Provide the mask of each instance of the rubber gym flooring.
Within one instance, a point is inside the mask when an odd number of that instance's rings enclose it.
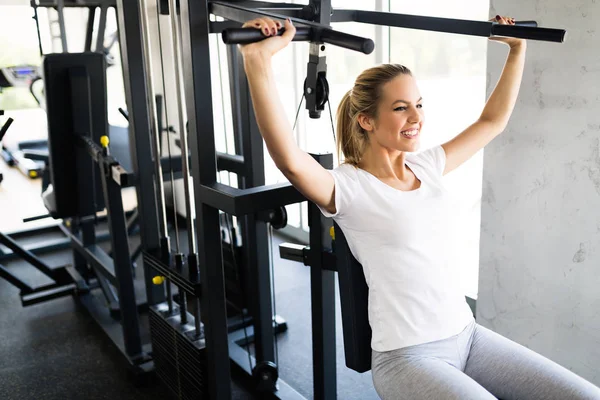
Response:
[[[142,399],[147,400],[172,398],[168,389],[159,382],[143,387],[136,387],[133,383],[121,355],[86,312],[79,309],[71,297],[63,298],[25,308],[21,307],[17,289],[0,278],[0,399],[7,400],[41,399],[45,400],[82,399]],[[278,246],[282,239],[275,237],[273,242],[275,273],[276,299],[277,313],[287,321],[289,329],[278,337],[280,377],[306,397],[312,400],[312,361],[309,268],[300,264],[278,258]],[[372,387],[371,373],[360,374],[345,368],[340,310],[337,303],[337,389],[338,399],[379,399]],[[16,261],[5,264],[13,271],[33,283],[42,284],[45,278],[23,262]],[[71,263],[71,251],[64,250],[41,256],[51,267]],[[233,382],[233,399],[254,399],[244,388]]]

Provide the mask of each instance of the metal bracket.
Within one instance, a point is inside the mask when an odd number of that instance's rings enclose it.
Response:
[[[321,43],[310,43],[309,61],[307,67],[307,76],[305,81],[304,94],[306,98],[306,109],[308,110],[310,118],[316,119],[320,117],[321,110],[324,110],[325,105],[328,100],[328,86],[326,78],[327,67],[326,60],[326,46]]]

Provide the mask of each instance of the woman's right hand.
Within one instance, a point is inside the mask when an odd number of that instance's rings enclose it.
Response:
[[[256,56],[268,58],[287,46],[291,42],[295,35],[296,29],[289,19],[286,20],[284,25],[285,31],[281,36],[276,35],[281,26],[281,22],[270,19],[265,17],[252,20],[243,24],[242,28],[251,28],[260,29],[265,35],[270,37],[261,41],[245,45],[240,45],[239,47],[244,57]]]

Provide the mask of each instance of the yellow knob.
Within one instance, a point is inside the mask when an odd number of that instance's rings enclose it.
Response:
[[[103,148],[107,148],[110,142],[109,137],[107,136],[103,136],[100,138],[100,142]]]
[[[37,171],[33,170],[30,170],[29,173],[29,177],[32,178],[36,178],[38,175]]]
[[[158,285],[162,284],[165,280],[165,277],[163,276],[154,276],[152,280],[153,284]]]
[[[329,233],[332,239],[335,240],[335,231],[333,226],[331,227],[330,228]]]

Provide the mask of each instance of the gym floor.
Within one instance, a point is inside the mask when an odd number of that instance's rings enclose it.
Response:
[[[169,390],[158,381],[150,387],[136,387],[128,373],[125,363],[118,351],[86,312],[78,308],[72,298],[63,298],[26,308],[20,305],[19,291],[4,280],[0,279],[0,377],[0,399],[71,399],[85,397],[93,399],[169,399]],[[305,397],[312,399],[312,356],[309,270],[306,266],[279,258],[277,248],[283,239],[275,236],[273,240],[276,302],[277,313],[287,321],[289,330],[278,336],[279,367],[280,377]],[[337,391],[339,399],[378,399],[373,387],[370,373],[359,374],[345,367],[339,303],[337,306]],[[29,211],[17,212],[17,206],[23,197],[39,196],[39,188],[35,182],[22,183],[21,190],[11,190],[11,182],[19,181],[18,173],[1,162],[0,169],[11,177],[0,185],[0,204],[11,205],[2,209],[1,232],[13,231],[18,228],[7,223],[30,215]],[[13,261],[5,265],[12,271],[32,283],[39,284],[46,282],[44,276],[23,262]],[[71,263],[72,253],[66,249],[40,257],[50,265],[57,266]],[[233,399],[248,399],[253,398],[245,389],[233,382]],[[29,240],[45,240],[44,236]],[[29,184],[31,191],[23,190]]]

